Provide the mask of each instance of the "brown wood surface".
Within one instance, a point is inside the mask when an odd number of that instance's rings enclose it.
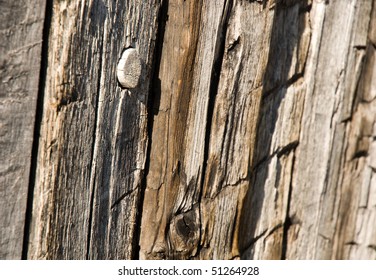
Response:
[[[10,190],[13,182],[17,182],[19,199],[10,207],[15,191],[1,196],[1,221],[8,221],[2,231],[10,233],[16,224],[5,219],[9,213],[18,216],[18,249],[2,239],[0,257],[17,259],[24,239],[24,257],[33,259],[376,259],[376,103],[376,0],[243,0],[79,1],[51,1],[47,11],[46,70],[43,74],[42,109],[35,118],[36,90],[26,92],[34,97],[34,106],[11,126],[29,136],[1,132],[3,152],[11,156],[0,164],[2,170],[12,170],[14,136],[29,144],[22,153],[25,179],[8,172],[1,175],[1,190]],[[117,64],[124,49],[134,47],[140,55],[142,68],[139,85],[133,89],[122,88],[116,77]],[[37,123],[35,163],[31,167],[33,182],[28,183],[34,119]],[[1,113],[2,125],[23,112],[3,106]],[[31,64],[40,63],[40,55],[26,58]],[[25,221],[26,198],[29,188],[29,206]],[[4,91],[6,97],[12,92],[10,88]],[[23,225],[27,225],[24,238]]]

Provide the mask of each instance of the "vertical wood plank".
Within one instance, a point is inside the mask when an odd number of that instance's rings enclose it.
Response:
[[[243,207],[242,203],[250,185],[251,162],[256,133],[255,133],[258,116],[259,105],[261,98],[262,74],[265,70],[268,55],[270,30],[274,13],[273,9],[256,2],[240,1],[235,0],[229,21],[224,46],[223,62],[220,71],[219,83],[212,114],[206,171],[202,199],[202,241],[201,258],[218,259],[235,259],[240,258],[240,251],[243,246],[239,240],[239,224],[242,214]],[[263,52],[259,52],[262,48]]]
[[[300,122],[302,115],[306,85],[302,78],[311,39],[310,14],[311,1],[282,1],[270,6],[273,12],[272,22],[268,31],[270,38],[269,43],[269,51],[265,69],[262,74],[261,97],[255,131],[255,140],[252,147],[250,187],[244,200],[239,228],[241,249],[241,257],[248,259],[279,259],[284,258],[285,242],[284,238],[287,222],[286,218],[289,209],[291,185],[296,148],[299,144],[300,130]]]
[[[42,0],[32,1],[12,1],[6,0],[1,2],[0,21],[0,160],[0,259],[20,259],[22,254],[26,208],[28,192],[33,140],[41,61],[42,37],[46,3]]]
[[[139,214],[138,206],[141,195],[140,187],[145,161],[147,141],[147,105],[160,2],[120,1],[103,1],[99,0],[77,1],[54,1],[49,46],[48,66],[41,134],[39,145],[37,174],[28,258],[41,259],[131,258],[137,249],[136,221]],[[137,48],[142,61],[143,71],[138,88],[129,91],[120,87],[116,77],[116,67],[124,48],[132,47]]]
[[[91,183],[93,195],[91,234],[90,238],[89,259],[129,259],[138,257],[139,251],[139,234],[140,220],[142,213],[142,192],[148,140],[148,100],[153,74],[153,60],[155,44],[157,37],[160,3],[156,1],[119,1],[111,6],[109,1],[108,15],[118,15],[106,20],[104,26],[104,46],[102,61],[102,69],[96,128]],[[116,64],[123,50],[129,47],[133,47],[138,51],[141,61],[142,69],[139,84],[135,89],[122,89],[117,85],[113,75],[116,69]],[[113,30],[117,30],[118,34],[114,35]]]
[[[168,1],[168,19],[166,26],[158,78],[160,82],[160,98],[154,112],[154,117],[149,171],[147,176],[141,234],[141,257],[149,259],[172,258],[180,259],[193,258],[198,254],[198,248],[200,240],[200,202],[202,178],[203,173],[208,107],[211,92],[216,90],[212,85],[214,76],[219,74],[216,64],[221,62],[221,50],[229,13],[232,6],[232,1],[173,1]]]
[[[287,233],[287,258],[331,259],[344,258],[375,258],[375,253],[372,248],[374,241],[373,237],[358,239],[359,224],[368,214],[373,215],[367,205],[363,211],[359,197],[369,190],[367,184],[372,176],[369,166],[372,129],[375,119],[370,112],[375,105],[371,102],[368,107],[357,95],[357,91],[366,53],[368,32],[372,6],[372,1],[333,1],[329,3],[314,3],[312,14],[313,43],[311,47],[305,75],[307,90],[302,121],[302,130],[295,163],[290,212],[291,225]],[[372,236],[372,229],[367,227],[366,231]],[[357,142],[362,144],[357,147]]]

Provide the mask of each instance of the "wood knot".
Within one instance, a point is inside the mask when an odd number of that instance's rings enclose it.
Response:
[[[171,244],[174,251],[176,257],[185,259],[196,254],[200,235],[200,226],[198,208],[175,216],[171,222],[169,235]]]

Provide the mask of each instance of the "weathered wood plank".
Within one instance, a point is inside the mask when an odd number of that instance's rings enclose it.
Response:
[[[358,129],[362,129],[363,125],[358,123],[354,101],[364,58],[372,3],[371,1],[332,1],[328,3],[313,3],[313,40],[305,74],[307,85],[307,90],[302,121],[302,131],[296,157],[289,214],[293,225],[288,229],[287,258],[312,258],[317,259],[340,258],[375,258],[374,253],[363,251],[363,254],[351,255],[342,253],[355,239],[348,237],[355,234],[356,219],[350,219],[359,212],[358,197],[362,183],[357,176],[367,176],[367,167],[359,162],[364,158],[355,156],[353,160],[349,159],[349,149],[357,140],[350,132],[353,125]],[[372,135],[372,123],[376,119],[371,116],[367,126],[371,128],[365,135]],[[367,110],[362,110],[362,113],[367,114]],[[353,168],[353,163],[359,167]]]
[[[160,3],[151,1],[119,1],[115,6],[109,6],[108,15],[116,13],[116,17],[106,21],[104,26],[105,42],[103,54],[102,77],[99,99],[98,114],[91,181],[94,193],[89,259],[129,259],[138,257],[139,246],[138,242],[142,203],[142,191],[148,139],[148,100],[152,77],[154,48],[157,35]],[[138,87],[129,90],[120,88],[114,79],[116,64],[123,50],[130,46],[137,50],[141,59],[142,71]],[[118,34],[113,34],[111,30],[117,30]]]
[[[53,12],[50,33],[48,66],[41,134],[39,145],[37,176],[28,257],[34,259],[131,258],[136,251],[137,243],[136,221],[138,216],[141,192],[140,187],[145,161],[147,138],[147,112],[146,108],[157,27],[159,3],[147,3],[136,1],[80,1],[53,1]],[[143,63],[143,73],[139,87],[134,90],[121,89],[116,77],[116,67],[123,51],[127,47],[137,48]]]
[[[45,1],[41,0],[35,1],[12,1],[6,0],[1,2],[0,19],[0,160],[0,259],[20,259],[22,254],[26,207],[28,192],[33,139],[41,60],[42,38],[45,9]]]
[[[293,174],[295,148],[299,145],[300,129],[300,122],[302,115],[306,85],[302,78],[306,61],[311,35],[310,24],[310,9],[311,1],[290,1],[286,3],[277,1],[272,7],[274,15],[270,30],[270,48],[266,67],[262,77],[262,94],[257,122],[255,142],[252,147],[250,188],[245,199],[240,226],[242,248],[240,257],[250,259],[279,259],[284,257],[285,242],[284,233],[289,205],[291,182]]]
[[[149,171],[147,177],[143,213],[140,245],[141,249],[140,258],[187,258],[196,255],[199,239],[199,209],[197,204],[199,193],[204,148],[205,122],[209,93],[211,66],[214,62],[215,43],[221,14],[223,9],[222,0],[203,4],[202,1],[183,1],[171,0],[166,7],[168,18],[165,29],[158,79],[160,86],[154,110],[153,130],[151,136],[152,146],[151,146]],[[200,33],[201,10],[208,6],[212,7],[211,17],[207,17],[209,27],[205,28]],[[198,79],[200,71],[205,71],[200,81]],[[200,98],[200,108],[194,103]],[[194,120],[196,112],[200,120]],[[208,43],[208,49],[201,47]],[[205,51],[207,56],[202,57]],[[192,148],[187,149],[190,144]],[[191,122],[186,121],[191,118]]]
[[[92,149],[94,138],[97,97],[100,75],[100,70],[103,38],[102,29],[105,10],[101,2],[61,1],[53,3],[51,26],[49,33],[48,64],[44,94],[44,100],[43,115],[40,134],[35,188],[34,193],[33,214],[29,241],[28,258],[33,259],[82,259],[86,257],[90,209],[90,180],[92,156]]]
[[[250,185],[250,164],[256,133],[256,127],[261,98],[262,75],[265,71],[268,54],[271,27],[274,11],[257,2],[235,1],[227,29],[222,67],[211,121],[210,141],[208,147],[208,158],[203,189],[202,202],[202,241],[201,258],[231,259],[240,257],[239,246],[243,248],[244,244],[239,244],[239,224],[242,214],[242,203]],[[259,49],[264,50],[260,55]]]
[[[290,81],[287,75],[285,79],[287,89],[276,93],[278,98],[285,101],[275,106],[270,94],[261,104],[261,115],[253,167],[257,169],[252,177],[249,220],[241,224],[251,236],[249,247],[243,254],[243,258],[290,258],[299,259],[374,258],[374,228],[369,225],[373,223],[373,191],[371,162],[374,116],[371,112],[375,110],[371,95],[374,90],[369,78],[374,66],[373,62],[363,65],[366,46],[368,50],[367,60],[372,61],[372,43],[367,43],[368,29],[374,25],[369,24],[372,1],[333,1],[327,2],[313,1],[311,10],[307,9],[309,17],[300,40],[304,42],[304,33],[312,31],[309,55],[305,63],[304,55],[297,60],[305,67],[304,73],[297,71]],[[287,187],[290,193],[282,208],[282,215],[275,216],[274,212],[278,207],[279,196],[273,201],[271,197],[277,193],[281,195]],[[279,68],[278,63],[284,64],[283,55],[274,61],[272,54],[268,61],[272,71]],[[279,79],[270,79],[267,70],[263,82],[273,83]],[[296,98],[296,93],[290,94],[300,88],[303,90],[300,98]],[[367,96],[368,102],[356,101],[361,99],[360,94]],[[293,159],[284,163],[284,153]],[[271,42],[271,55],[276,47],[276,43]],[[297,69],[292,62],[291,67],[281,66],[287,69]],[[285,110],[285,104],[296,110]],[[283,38],[275,41],[283,45]],[[360,77],[362,86],[357,90]],[[278,24],[276,32],[284,25]],[[302,50],[297,53],[304,54],[305,46]],[[372,27],[368,38],[372,38]],[[269,227],[270,223],[274,223],[275,227]],[[293,13],[293,5],[289,11]],[[285,36],[286,40],[292,36]],[[279,227],[283,227],[282,234]]]
[[[162,55],[160,78],[162,84],[166,82],[166,88],[162,87],[159,113],[154,119],[150,168],[145,196],[141,241],[142,256],[146,258],[190,258],[198,256],[202,258],[239,258],[238,237],[239,223],[242,212],[242,202],[249,186],[249,167],[256,135],[256,124],[266,63],[271,25],[274,13],[274,2],[266,7],[258,2],[236,1],[205,3],[201,11],[200,34],[192,78],[179,74],[180,61],[187,55],[186,47],[177,49],[178,42],[183,41],[184,28],[190,28],[184,22],[184,18],[174,18],[179,14],[185,14],[188,22],[189,12],[183,13],[184,7],[175,3],[169,9],[171,23],[167,23],[164,45],[165,56]],[[286,28],[279,36],[289,35],[294,41],[289,45],[291,56],[284,59],[292,59],[297,71],[301,71],[302,65],[299,59],[307,52],[308,44],[305,39],[299,41],[298,33],[305,30],[294,22],[299,21],[300,6],[296,5],[295,16],[283,15],[288,21]],[[193,84],[188,101],[181,105],[179,83],[189,83]],[[184,238],[181,231],[174,229],[178,222],[189,220],[186,231],[189,236]],[[278,150],[295,142],[284,137]],[[148,205],[158,205],[158,211],[145,210]],[[189,106],[187,118],[179,106]],[[184,135],[184,143],[179,143],[180,134]],[[294,44],[300,44],[299,51],[294,50]],[[287,71],[280,69],[277,73],[281,76]],[[288,34],[291,25],[293,30],[294,34]],[[261,57],[258,52],[261,48],[263,51]],[[287,106],[286,111],[295,111]],[[176,127],[178,121],[184,124]],[[248,241],[241,240],[243,246]],[[296,72],[288,73],[292,77]],[[205,171],[205,180],[201,177]],[[201,226],[200,232],[196,224]],[[285,214],[279,219],[284,220]],[[276,77],[277,82],[282,77]],[[203,188],[200,181],[204,181]],[[183,23],[177,24],[180,19]]]

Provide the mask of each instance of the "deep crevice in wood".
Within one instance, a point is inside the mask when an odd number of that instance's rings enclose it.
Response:
[[[34,192],[38,160],[39,139],[42,120],[43,115],[44,93],[46,81],[48,62],[49,40],[49,35],[51,24],[53,8],[52,4],[53,0],[47,0],[46,3],[44,23],[41,56],[41,64],[36,109],[33,140],[32,148],[28,190],[27,197],[27,203],[25,217],[22,252],[21,258],[24,260],[28,259],[28,255],[30,232],[30,227],[32,218],[32,214],[34,198]]]
[[[278,149],[271,154],[269,155],[267,155],[262,158],[256,163],[254,165],[252,168],[252,172],[257,172],[257,171],[260,167],[261,166],[272,159],[272,158],[276,156],[279,158],[283,156],[283,155],[287,155],[292,151],[294,151],[299,144],[299,141],[294,141],[284,146],[283,147]]]
[[[299,141],[294,141],[292,142],[278,150],[276,152],[278,158],[282,157],[283,155],[287,155],[292,151],[294,151],[299,144]]]
[[[268,230],[266,229],[262,231],[259,235],[255,236],[245,245],[243,250],[240,252],[240,256],[242,256],[244,253],[245,252],[251,248],[260,238],[267,236]]]
[[[264,100],[270,97],[271,95],[276,94],[283,89],[286,88],[286,89],[292,85],[297,82],[304,77],[304,67],[303,70],[301,73],[297,73],[293,75],[290,79],[285,82],[274,87],[269,90],[264,92],[262,98]]]
[[[142,214],[143,208],[144,196],[146,184],[146,175],[142,174],[142,179],[140,189],[140,195],[137,206],[137,212],[135,222],[136,223],[134,235],[132,239],[132,246],[131,259],[134,260],[138,260],[140,259],[139,254],[140,250],[139,239],[140,241],[141,225]],[[128,195],[129,194],[125,194],[124,197]],[[147,147],[148,151],[149,153],[149,147],[148,149]]]
[[[132,241],[133,245],[132,258],[133,260],[140,259],[140,249],[141,227],[143,208],[145,192],[147,184],[146,180],[150,167],[150,162],[154,121],[154,115],[158,115],[161,95],[161,82],[159,79],[159,69],[161,61],[163,45],[165,33],[166,23],[168,19],[168,14],[169,0],[163,0],[159,9],[158,22],[158,29],[156,37],[156,41],[153,58],[152,82],[150,83],[148,103],[147,104],[148,119],[147,130],[148,142],[145,163],[145,167],[141,181],[140,192],[140,196],[137,207],[137,212],[135,232],[134,237]]]

